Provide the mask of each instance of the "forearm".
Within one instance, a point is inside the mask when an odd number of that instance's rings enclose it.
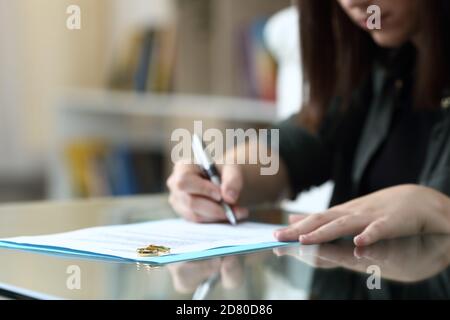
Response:
[[[247,204],[252,204],[264,202],[274,202],[278,201],[284,197],[289,193],[288,180],[286,176],[286,170],[281,161],[278,173],[271,175],[261,175],[260,170],[260,165],[243,165],[244,181],[244,187],[242,193],[242,201]]]
[[[226,163],[231,164],[238,164],[242,169],[244,184],[240,198],[240,202],[244,204],[254,204],[264,202],[273,202],[279,200],[282,196],[288,192],[288,180],[285,166],[276,152],[269,150],[270,164],[266,161],[263,162],[258,158],[255,164],[251,164],[249,160],[251,154],[258,154],[258,147],[257,142],[250,142],[238,146],[234,149],[227,152],[226,157]],[[245,159],[245,163],[239,164],[243,159]]]

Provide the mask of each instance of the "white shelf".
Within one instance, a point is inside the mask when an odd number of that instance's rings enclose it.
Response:
[[[219,119],[223,120],[244,122],[261,123],[270,123],[276,119],[276,110],[275,103],[243,98],[225,97],[201,95],[173,94],[132,93],[116,91],[88,90],[70,90],[61,100],[58,106],[65,111],[78,112],[87,112],[109,114],[137,116],[168,117],[193,117]]]

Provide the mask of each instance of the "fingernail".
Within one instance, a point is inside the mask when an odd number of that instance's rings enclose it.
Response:
[[[281,255],[281,253],[279,249],[278,248],[274,248],[273,251],[274,254],[278,257],[282,256]]]
[[[355,258],[360,259],[364,256],[363,255],[362,252],[360,248],[357,247],[353,250],[353,254]]]
[[[364,241],[364,237],[359,235],[360,236],[356,236],[354,239],[354,244],[357,245],[362,245]]]
[[[307,235],[302,235],[299,237],[299,241],[303,243],[305,241],[309,238],[308,237]]]

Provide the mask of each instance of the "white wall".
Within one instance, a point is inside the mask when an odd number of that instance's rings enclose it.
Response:
[[[55,99],[65,87],[88,87],[95,88],[104,87],[107,82],[111,58],[130,30],[146,24],[159,24],[173,17],[174,0],[0,0],[0,178],[6,175],[17,176],[39,168],[45,157],[51,140],[52,107]],[[71,31],[66,28],[66,8],[71,4],[79,5],[81,9],[82,29],[77,31]]]
[[[16,26],[19,17],[18,12],[18,1],[0,0],[0,108],[0,173],[16,174],[23,173],[28,167],[26,160],[29,156],[28,151],[24,143],[25,133],[21,119],[23,118],[22,109],[17,106],[23,105],[20,74],[20,58],[18,53],[21,49],[16,37],[21,31]]]
[[[265,29],[265,38],[268,46],[278,63],[277,86],[277,111],[280,119],[284,119],[299,111],[302,104],[302,96],[301,92],[302,82],[302,74],[301,65],[299,29],[298,25],[299,17],[297,7],[291,6],[277,13],[269,19]]]

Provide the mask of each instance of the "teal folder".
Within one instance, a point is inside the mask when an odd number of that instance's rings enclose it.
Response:
[[[0,239],[0,247],[57,254],[62,254],[87,258],[107,259],[157,264],[165,264],[181,261],[203,259],[218,256],[243,253],[283,246],[291,244],[274,240],[272,232],[282,226],[250,222],[244,222],[235,227],[225,223],[199,224],[179,219],[167,219],[129,224],[93,227],[55,234],[32,236],[24,236],[12,238]],[[171,253],[158,256],[143,257],[138,255],[137,249],[151,244],[170,247]]]
[[[6,241],[0,241],[0,247],[11,249],[16,249],[42,253],[47,253],[61,255],[68,255],[76,257],[98,260],[104,260],[124,262],[135,262],[159,265],[185,261],[204,259],[220,256],[234,254],[240,254],[267,249],[283,246],[298,244],[293,242],[271,242],[248,245],[243,245],[215,248],[194,252],[175,254],[170,254],[154,257],[141,257],[134,259],[129,259],[108,255],[70,249],[54,246],[42,246],[38,245],[22,244]]]

